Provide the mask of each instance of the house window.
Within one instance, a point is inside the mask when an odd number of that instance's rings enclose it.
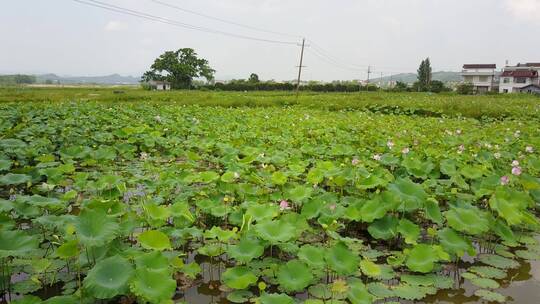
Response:
[[[510,82],[510,78],[504,78],[503,81],[503,83],[509,83]]]
[[[479,76],[479,82],[486,82],[488,81],[488,77],[486,76]]]
[[[516,79],[516,83],[518,83],[523,84],[527,82],[527,78],[525,77],[517,77]]]
[[[508,89],[503,89],[503,93],[508,93]]]

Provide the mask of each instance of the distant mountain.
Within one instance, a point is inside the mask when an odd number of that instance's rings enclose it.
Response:
[[[448,72],[442,71],[440,72],[436,72],[432,73],[432,79],[440,81],[447,83],[452,82],[460,82],[462,79],[460,72]],[[391,76],[383,77],[381,82],[398,81],[411,84],[417,81],[417,74],[413,73],[403,73],[394,75]],[[380,82],[382,78],[376,78],[369,80],[374,83]]]
[[[38,83],[44,83],[48,82],[64,84],[95,84],[118,85],[131,85],[138,84],[141,79],[136,77],[130,76],[123,76],[118,74],[114,74],[105,76],[59,76],[55,74],[43,74],[41,75],[36,75]]]

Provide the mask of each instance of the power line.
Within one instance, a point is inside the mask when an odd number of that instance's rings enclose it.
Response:
[[[302,38],[303,36],[286,33],[268,30],[236,22],[216,17],[208,15],[192,10],[158,0],[149,0],[157,4],[164,6],[195,15],[206,18],[224,23],[233,25],[251,30],[256,31],[268,33],[276,35],[298,38]]]
[[[134,10],[94,0],[72,0],[72,1],[91,6],[96,7],[115,12],[136,17],[158,22],[175,26],[187,29],[222,35],[243,39],[277,44],[290,45],[297,45],[297,42],[275,40],[255,37],[238,34],[216,30],[209,28],[197,26],[162,17],[157,16]]]

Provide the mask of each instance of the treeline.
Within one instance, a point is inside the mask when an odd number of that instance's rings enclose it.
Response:
[[[14,75],[0,75],[0,84],[4,85],[25,84],[33,84],[37,82],[36,76],[32,75],[27,75],[18,74]]]
[[[241,80],[233,80],[226,83],[221,83],[209,84],[197,86],[199,89],[208,90],[235,91],[291,91],[296,90],[296,84],[289,82],[259,81]],[[374,85],[364,86],[366,85],[361,85],[355,82],[337,82],[327,83],[309,82],[300,86],[300,90],[304,91],[323,92],[347,92],[370,91],[376,91],[380,89]]]

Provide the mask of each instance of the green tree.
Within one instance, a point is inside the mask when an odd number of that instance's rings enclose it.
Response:
[[[418,83],[414,87],[419,91],[428,91],[430,87],[432,78],[432,70],[430,60],[431,59],[427,58],[426,59],[422,61],[417,72],[418,74],[417,79],[418,77]]]
[[[458,94],[465,95],[472,95],[474,90],[474,87],[472,83],[463,83],[457,86],[457,90]]]
[[[248,82],[253,83],[258,83],[260,82],[259,77],[257,74],[253,73],[249,76]]]
[[[155,60],[151,67],[151,69],[144,74],[142,79],[146,82],[153,80],[170,81],[172,89],[180,89],[191,88],[192,84],[194,78],[203,77],[208,81],[212,81],[215,71],[209,65],[208,61],[206,59],[198,58],[196,52],[190,48],[183,48],[176,51],[167,51]]]

